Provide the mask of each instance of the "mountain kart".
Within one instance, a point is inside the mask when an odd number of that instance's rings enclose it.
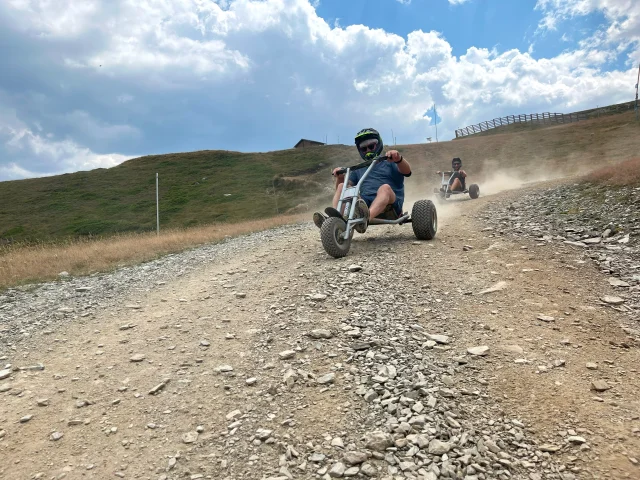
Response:
[[[451,190],[451,184],[453,177],[456,172],[451,171],[438,172],[441,176],[441,183],[440,188],[434,188],[434,193],[438,194],[438,198],[442,200],[448,199],[451,195],[468,194],[471,199],[478,199],[480,191],[478,184],[472,184],[463,190]]]
[[[354,231],[364,234],[370,225],[402,225],[408,223],[412,224],[414,235],[420,240],[430,240],[435,237],[437,230],[437,215],[436,208],[433,202],[429,200],[420,200],[414,203],[411,214],[407,213],[397,214],[391,205],[387,206],[386,210],[376,218],[368,219],[369,210],[365,201],[361,198],[360,189],[363,182],[378,162],[387,160],[387,156],[379,156],[371,160],[363,162],[354,166],[340,169],[337,174],[345,174],[345,181],[340,196],[337,208],[329,207],[324,210],[327,216],[320,229],[320,234],[323,247],[328,254],[336,259],[346,256],[349,252]],[[367,169],[356,185],[348,186],[348,179],[351,171],[365,168]],[[345,211],[345,216],[339,213]]]

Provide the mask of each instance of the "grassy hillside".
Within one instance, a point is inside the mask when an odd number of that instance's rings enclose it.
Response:
[[[184,227],[215,222],[239,221],[276,215],[276,202],[281,213],[299,204],[301,200],[321,193],[322,186],[305,178],[310,173],[329,170],[328,162],[339,162],[347,148],[327,146],[267,153],[246,154],[224,151],[204,151],[141,157],[126,162],[116,167],[43,178],[4,182],[0,182],[0,238],[18,240],[32,240],[133,231],[154,230],[156,225],[155,174],[159,172],[161,227]],[[302,181],[291,181],[286,178],[306,175]],[[274,197],[274,183],[278,197]]]
[[[155,172],[160,174],[161,228],[194,226],[218,222],[235,222],[274,216],[278,212],[305,211],[327,203],[331,196],[330,166],[356,163],[360,159],[354,146],[323,146],[312,148],[250,154],[222,151],[205,151],[142,157],[128,161],[116,167],[51,177],[0,183],[0,240],[43,240],[120,232],[153,231],[155,227]],[[640,151],[640,122],[635,121],[633,111],[549,128],[464,138],[447,142],[396,146],[413,165],[414,174],[407,182],[407,190],[420,197],[429,197],[436,181],[435,170],[448,168],[452,157],[461,157],[472,181],[483,185],[501,175],[533,180],[587,172],[601,166],[636,157]],[[274,182],[278,196],[273,195]]]

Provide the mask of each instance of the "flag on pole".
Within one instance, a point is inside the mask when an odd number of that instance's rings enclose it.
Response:
[[[442,121],[441,117],[437,114],[437,111],[434,103],[434,106],[433,106],[426,111],[423,116],[429,119],[429,125],[436,125]]]

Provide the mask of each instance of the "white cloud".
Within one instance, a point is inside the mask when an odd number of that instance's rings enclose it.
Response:
[[[15,17],[20,20],[17,26],[36,34],[55,37],[72,38],[87,30],[91,18],[100,13],[102,1],[98,0],[84,0],[79,2],[67,0],[54,1],[48,0],[8,0],[9,12],[14,11],[18,13]],[[26,17],[28,21],[24,22]]]
[[[53,140],[50,134],[44,135],[35,133],[16,117],[15,112],[0,109],[0,152],[21,160],[9,162],[5,165],[0,165],[0,181],[28,177],[38,177],[98,168],[107,168],[115,166],[132,157],[118,154],[97,154],[86,148],[78,145],[70,139],[58,140]],[[33,161],[34,156],[38,161]]]
[[[116,100],[119,103],[125,104],[130,102],[134,100],[134,98],[132,95],[126,94],[120,94],[122,95],[118,95]]]
[[[588,38],[582,42],[583,46],[597,47],[610,46],[619,51],[632,47],[629,57],[637,62],[637,58],[640,53],[640,2],[636,0],[538,0],[535,8],[543,12],[544,16],[540,25],[540,29],[556,30],[561,22],[573,17],[584,16],[597,12],[601,12],[607,20],[607,25],[595,32]]]
[[[467,2],[471,0],[448,0],[448,2],[452,5],[459,5]]]
[[[427,135],[423,113],[435,102],[443,122],[438,125],[439,136],[451,137],[455,128],[507,114],[565,111],[621,101],[628,97],[630,70],[606,72],[606,65],[620,54],[621,45],[633,45],[638,34],[638,2],[619,0],[539,0],[537,7],[545,13],[544,28],[554,28],[559,21],[598,10],[604,11],[609,23],[600,34],[589,37],[575,49],[550,58],[534,58],[533,51],[510,50],[502,52],[470,46],[463,55],[454,56],[451,45],[439,31],[415,31],[404,37],[362,25],[332,26],[319,17],[309,0],[94,0],[81,3],[74,0],[10,0],[0,7],[0,17],[10,18],[17,42],[31,42],[47,70],[48,85],[56,85],[35,105],[25,104],[21,90],[13,98],[12,108],[19,110],[24,121],[17,123],[0,116],[0,149],[11,153],[1,175],[18,175],[22,172],[54,172],[113,165],[129,158],[123,155],[94,153],[167,149],[194,149],[201,145],[193,140],[206,138],[205,148],[262,149],[264,141],[311,132],[346,135],[374,122],[384,132],[393,128],[400,142],[420,141]],[[79,86],[96,86],[83,90],[83,97],[72,103]],[[287,147],[290,141],[278,140],[277,148]],[[137,150],[121,148],[136,141]]]
[[[246,57],[237,51],[227,48],[223,40],[219,38],[212,38],[207,33],[213,26],[224,29],[224,24],[229,13],[223,10],[227,2],[214,2],[210,0],[141,0],[137,1],[115,0],[91,0],[79,2],[75,0],[10,0],[8,13],[16,20],[18,27],[29,33],[50,38],[57,41],[68,40],[80,41],[83,36],[104,38],[104,48],[76,58],[66,58],[65,62],[71,67],[99,69],[106,75],[121,75],[126,73],[162,71],[171,68],[184,69],[199,74],[224,72],[231,69],[246,69],[249,65]]]

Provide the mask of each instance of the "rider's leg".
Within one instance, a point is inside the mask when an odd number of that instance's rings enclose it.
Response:
[[[333,202],[332,204],[333,208],[337,208],[340,197],[343,187],[343,183],[339,183],[338,185],[337,183],[335,194],[334,192]]]
[[[451,184],[450,186],[450,190],[452,191],[456,191],[463,190],[462,185],[459,179],[457,178],[455,178]]]
[[[324,221],[327,217],[325,213],[319,212],[315,212],[313,215],[313,220],[315,225],[320,229]],[[336,191],[335,191],[332,203],[333,208],[337,208],[337,207],[343,187],[343,183],[337,183],[336,186]]]
[[[387,205],[395,203],[396,197],[395,193],[392,189],[388,184],[384,184],[378,188],[376,197],[372,203],[369,208],[369,218],[374,218],[381,214],[386,209]]]

